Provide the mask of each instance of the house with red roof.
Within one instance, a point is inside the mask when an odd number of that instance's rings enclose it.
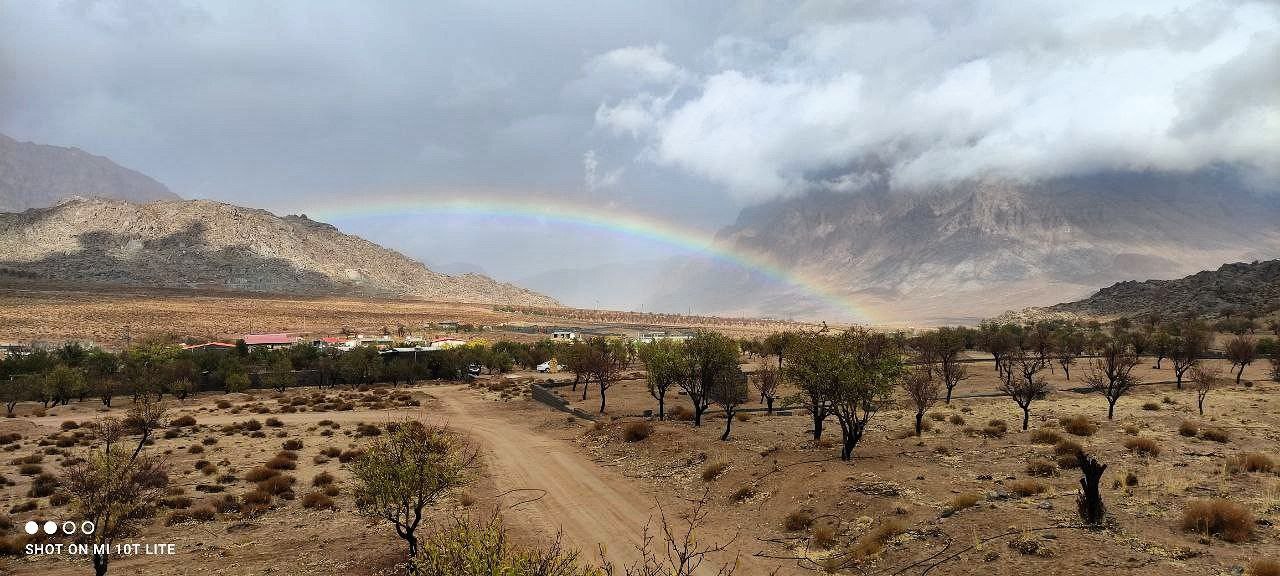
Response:
[[[232,343],[220,342],[206,342],[206,343],[187,345],[182,346],[182,350],[218,350],[229,351],[235,349],[236,345]]]
[[[257,348],[275,349],[280,348],[290,347],[298,343],[298,339],[290,336],[286,333],[278,333],[274,334],[245,334],[242,339],[251,350]]]

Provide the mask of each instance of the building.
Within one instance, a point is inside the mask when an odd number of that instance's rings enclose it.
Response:
[[[290,336],[286,333],[278,333],[276,334],[250,334],[244,335],[243,340],[250,350],[259,348],[272,349],[285,348],[290,347],[298,343],[298,339]]]
[[[652,343],[656,341],[663,340],[676,341],[681,342],[692,338],[692,336],[685,334],[678,334],[662,331],[658,332],[651,332],[645,333],[640,336],[639,341],[643,343]]]
[[[467,341],[456,338],[439,338],[431,341],[427,349],[430,350],[445,350],[458,347],[465,346]]]
[[[206,343],[187,345],[183,345],[182,348],[185,351],[199,351],[203,350],[216,351],[231,351],[237,348],[235,344],[223,342],[206,342]]]
[[[551,334],[551,338],[555,340],[574,340],[578,339],[578,333],[571,331],[553,331]]]

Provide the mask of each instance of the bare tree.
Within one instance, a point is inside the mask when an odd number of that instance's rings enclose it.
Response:
[[[739,370],[725,370],[718,379],[714,382],[709,390],[709,395],[712,401],[723,408],[725,414],[726,426],[720,439],[724,441],[729,439],[732,423],[741,404],[747,402],[749,393],[746,376]]]
[[[1245,368],[1257,358],[1257,348],[1254,341],[1244,336],[1236,336],[1226,343],[1225,354],[1227,359],[1231,360],[1233,368],[1238,366],[1235,381],[1238,386],[1241,382],[1242,374]]]
[[[1109,342],[1102,347],[1097,358],[1093,359],[1086,381],[1091,389],[1104,395],[1108,402],[1108,420],[1114,419],[1114,408],[1119,399],[1141,382],[1132,372],[1139,362],[1139,355],[1126,346],[1124,342],[1117,339]]]
[[[915,410],[915,436],[921,436],[923,429],[923,419],[927,410],[937,403],[941,395],[941,388],[938,382],[933,378],[933,370],[927,368],[910,371],[902,380],[902,387],[907,397],[908,406]]]
[[[1105,508],[1100,491],[1100,480],[1107,467],[1081,450],[1077,452],[1076,457],[1083,475],[1080,480],[1081,488],[1077,498],[1078,512],[1081,518],[1086,524],[1095,525],[1101,524],[1106,514]]]
[[[1048,359],[1019,350],[1008,354],[1006,361],[1008,367],[1004,369],[999,386],[1000,391],[1014,400],[1023,413],[1022,430],[1028,430],[1030,407],[1035,400],[1042,398],[1049,392],[1050,388],[1046,380],[1037,374],[1048,364]]]
[[[1072,329],[1062,331],[1058,336],[1056,344],[1056,351],[1058,355],[1057,361],[1064,372],[1065,377],[1070,381],[1070,370],[1085,349],[1085,337],[1081,332]]]
[[[159,401],[151,399],[147,394],[138,399],[127,411],[123,424],[125,431],[130,434],[135,434],[139,436],[139,441],[133,452],[135,459],[149,441],[153,432],[165,425],[166,411]]]
[[[1221,382],[1221,374],[1222,372],[1220,368],[1206,365],[1196,365],[1191,371],[1189,378],[1192,388],[1196,392],[1199,415],[1204,416],[1204,402],[1208,393]]]
[[[662,538],[661,549],[656,551],[655,535],[651,525],[646,524],[641,539],[641,543],[636,546],[640,556],[639,560],[623,568],[626,576],[732,576],[738,563],[736,556],[732,562],[721,563],[714,573],[700,568],[716,555],[726,551],[733,540],[717,543],[706,543],[699,537],[698,532],[709,514],[709,492],[704,492],[703,497],[691,501],[693,508],[681,516],[687,520],[683,529],[671,521],[664,510],[659,506],[659,529]],[[614,567],[605,561],[603,570],[610,576],[614,574]]]
[[[357,505],[362,513],[381,518],[392,523],[398,536],[408,544],[409,573],[417,573],[418,540],[415,533],[423,517],[423,509],[434,504],[445,494],[469,482],[478,466],[478,451],[464,442],[459,436],[442,426],[429,427],[415,420],[405,420],[388,426],[390,433],[381,437],[365,450],[364,455],[352,463],[351,472],[356,484],[355,494]]]
[[[107,573],[110,561],[109,551],[116,538],[135,535],[147,516],[142,512],[161,497],[169,481],[163,460],[118,446],[118,442],[126,432],[127,426],[114,417],[108,417],[92,425],[102,448],[91,451],[86,459],[64,468],[60,482],[71,496],[74,510],[77,518],[93,522],[95,528],[91,534],[82,534],[79,538],[93,550],[92,561],[96,576],[102,576]]]
[[[1170,346],[1169,355],[1174,364],[1177,388],[1182,389],[1184,375],[1188,370],[1197,365],[1207,349],[1208,336],[1205,332],[1190,326],[1183,328],[1180,334],[1174,338]]]
[[[763,365],[755,372],[753,380],[756,391],[760,394],[762,401],[766,403],[767,409],[767,414],[773,415],[773,406],[776,399],[778,389],[781,382],[781,371],[769,365]]]
[[[596,381],[600,397],[600,404],[599,413],[605,413],[607,391],[619,380],[630,359],[624,345],[621,341],[600,337],[592,339],[588,344],[590,349],[587,361],[587,372]],[[584,401],[586,396],[586,390],[584,386]]]

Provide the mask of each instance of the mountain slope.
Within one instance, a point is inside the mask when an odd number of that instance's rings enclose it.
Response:
[[[1214,317],[1237,313],[1268,313],[1280,307],[1280,259],[1258,262],[1225,264],[1215,270],[1204,271],[1175,280],[1124,281],[1102,289],[1085,299],[1044,308],[1030,309],[1014,314],[1027,317],[1064,316],[1108,318],[1121,317],[1142,317],[1153,314],[1167,319],[1189,314],[1201,317]]]
[[[1027,183],[997,180],[964,182],[932,189],[903,192],[876,188],[852,194],[813,193],[744,210],[736,223],[720,233],[724,243],[769,255],[795,272],[846,296],[877,322],[937,323],[975,320],[1011,309],[1081,298],[1099,285],[1135,277],[1174,278],[1227,261],[1275,258],[1280,252],[1280,203],[1275,196],[1256,195],[1229,171],[1207,171],[1193,174],[1118,173]],[[815,315],[836,313],[798,292],[782,299],[766,285],[738,286],[758,301],[786,302],[791,308],[773,313]],[[696,299],[706,294],[733,292],[711,268],[685,276],[693,279],[680,299]]]
[[[90,154],[78,149],[19,142],[0,133],[0,212],[16,212],[28,209],[51,206],[66,198],[77,196],[95,196],[135,202],[146,202],[158,200],[176,200],[180,198],[162,184],[141,173],[119,166],[107,158]]]
[[[97,198],[72,200],[54,207],[0,215],[0,274],[53,281],[321,294],[333,293],[424,298],[435,300],[533,305],[556,305],[554,299],[473,273],[453,276],[436,273],[408,257],[304,216],[277,217],[269,212],[209,201],[156,202],[139,204]]]

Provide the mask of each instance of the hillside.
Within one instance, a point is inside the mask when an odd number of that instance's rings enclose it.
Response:
[[[1141,317],[1153,314],[1166,318],[1188,315],[1210,318],[1249,312],[1263,314],[1280,308],[1280,259],[1258,262],[1225,264],[1215,270],[1204,271],[1175,280],[1155,280],[1119,282],[1098,291],[1086,299],[1042,308],[1027,309],[1013,314],[1028,318],[1051,316],[1092,317],[1096,318]]]
[[[1100,286],[1134,277],[1175,278],[1228,261],[1270,259],[1280,255],[1280,198],[1256,193],[1229,172],[1208,171],[1194,174],[1121,173],[1029,183],[1001,180],[963,182],[927,190],[901,191],[874,187],[857,193],[812,193],[747,209],[720,235],[723,242],[767,254],[799,273],[844,294],[871,315],[871,321],[920,323],[969,322],[1014,308],[1050,304],[1083,297]],[[681,290],[664,296],[667,305],[715,306],[727,294],[780,306],[763,313],[816,316],[833,312],[801,293],[782,293],[751,276],[705,265],[685,270],[681,277],[690,279]]]
[[[234,290],[310,294],[347,294],[541,306],[557,304],[554,299],[476,274],[451,276],[431,271],[422,264],[399,253],[302,216],[277,217],[269,212],[209,201],[152,202],[144,205],[98,198],[75,199],[50,208],[0,215],[0,274],[0,278],[14,277],[57,282]]]
[[[165,186],[143,174],[118,165],[107,158],[90,154],[78,149],[19,142],[0,133],[0,212],[17,212],[31,208],[47,207],[73,196],[100,197],[137,202],[180,199]]]

